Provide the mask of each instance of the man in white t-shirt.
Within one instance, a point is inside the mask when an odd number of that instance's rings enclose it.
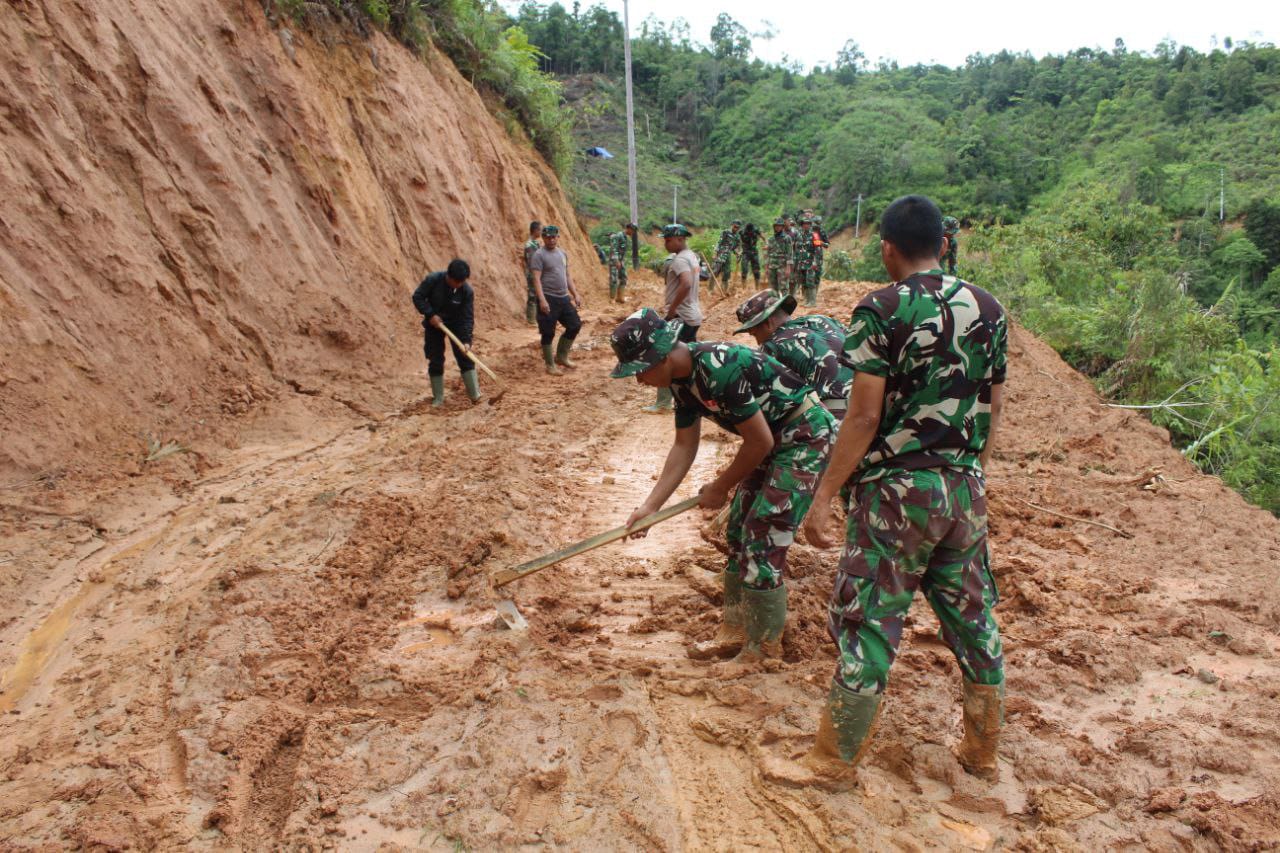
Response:
[[[692,233],[682,224],[671,224],[661,229],[666,250],[671,253],[666,265],[666,285],[662,313],[664,321],[677,321],[678,341],[688,343],[695,341],[703,318],[699,302],[700,262],[696,254],[688,248],[687,242]],[[656,401],[643,410],[652,413],[663,413],[672,409],[672,393],[668,387],[658,388]]]

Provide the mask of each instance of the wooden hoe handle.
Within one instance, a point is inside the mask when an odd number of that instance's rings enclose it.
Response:
[[[442,322],[441,328],[448,337],[460,348],[467,352],[469,357],[476,365],[482,369],[495,381],[500,381],[496,375],[471,351],[469,347],[459,340],[453,332],[446,326]]]
[[[645,517],[630,527],[622,526],[597,535],[516,567],[500,571],[493,576],[494,587],[498,588],[570,558],[618,540],[631,533],[645,529],[696,507],[701,498],[693,497],[667,507]]]

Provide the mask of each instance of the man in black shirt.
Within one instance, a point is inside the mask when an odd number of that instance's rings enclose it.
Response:
[[[432,390],[432,408],[440,408],[444,401],[445,327],[469,347],[472,340],[474,323],[474,291],[468,283],[470,269],[466,261],[454,258],[445,270],[431,273],[419,284],[412,297],[415,308],[423,315],[424,348]],[[468,357],[468,352],[452,342],[453,353],[460,370],[467,393],[472,402],[479,402],[480,394],[474,362]]]

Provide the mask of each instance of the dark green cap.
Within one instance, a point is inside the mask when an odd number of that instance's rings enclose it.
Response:
[[[542,237],[550,236],[554,237],[559,235],[559,227],[553,224],[543,226],[542,231]]]
[[[610,342],[619,363],[611,373],[611,378],[624,378],[646,371],[660,363],[672,350],[676,341],[676,330],[651,308],[643,308],[624,319],[612,332]]]
[[[794,311],[797,303],[793,296],[783,294],[773,289],[767,289],[757,293],[748,299],[737,308],[735,313],[741,325],[734,330],[734,334],[744,332],[764,322],[780,308],[788,313]]]
[[[687,237],[692,236],[691,231],[683,225],[678,223],[673,223],[663,227],[661,236],[665,238],[670,237]]]
[[[944,232],[949,233],[954,233],[958,232],[960,225],[957,219],[952,216],[945,216],[942,221]]]

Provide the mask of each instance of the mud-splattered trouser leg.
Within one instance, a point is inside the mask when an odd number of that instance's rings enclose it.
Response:
[[[611,263],[609,267],[609,285],[610,299],[616,299],[619,293],[625,289],[627,285],[627,272],[625,265],[620,267]]]
[[[984,480],[974,474],[950,469],[929,469],[894,475],[856,485],[849,511],[846,539],[829,608],[828,629],[838,648],[836,682],[850,690],[866,694],[883,694],[901,637],[903,624],[916,588],[921,588],[941,623],[940,637],[954,653],[966,680],[991,686],[1003,682],[1002,644],[993,610],[999,595],[990,569]]]
[[[726,533],[730,556],[726,571],[741,572],[744,586],[753,589],[771,589],[782,585],[788,550],[809,507],[821,472],[825,465],[833,432],[831,415],[816,404],[790,424],[783,427],[777,439],[777,449],[738,486],[732,502]]]
[[[712,271],[722,288],[727,290],[730,284],[729,280],[732,276],[732,253],[726,252],[721,254],[717,254],[713,261],[713,267]]]
[[[753,276],[756,283],[760,283],[760,268],[758,251],[745,250],[742,255],[740,264],[741,268],[741,279],[745,283],[749,273]]]

